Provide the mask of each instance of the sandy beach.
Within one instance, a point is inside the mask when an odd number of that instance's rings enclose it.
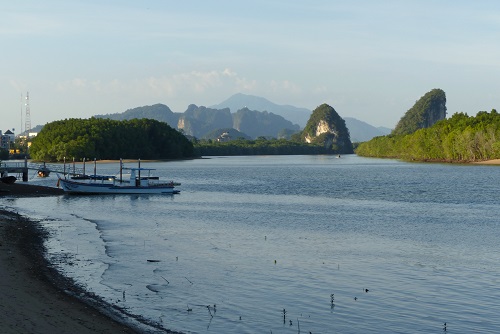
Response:
[[[495,159],[491,160],[487,160],[483,161],[475,162],[475,164],[494,165],[500,165],[500,159]]]
[[[132,333],[136,331],[121,324],[67,293],[63,290],[76,292],[69,282],[50,271],[44,258],[42,248],[44,233],[35,222],[11,212],[0,209],[0,332],[5,334],[14,333]],[[0,196],[49,196],[62,194],[60,189],[33,186],[24,184],[16,184],[10,185],[0,184]]]

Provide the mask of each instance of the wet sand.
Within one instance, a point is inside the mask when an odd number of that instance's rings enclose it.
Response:
[[[16,333],[75,333],[79,334],[88,333],[135,333],[139,332],[116,321],[97,310],[99,308],[106,313],[106,305],[95,301],[91,305],[73,296],[86,293],[72,285],[70,281],[52,270],[43,256],[43,241],[46,236],[44,231],[34,222],[15,213],[6,211],[0,207],[0,332],[5,334]],[[13,184],[9,185],[0,183],[0,197],[52,196],[63,194],[61,189],[22,184]]]
[[[33,222],[14,213],[1,210],[0,216],[0,328],[2,333],[136,333],[137,332],[104,315],[92,307],[63,291],[67,289],[71,289],[71,285],[62,279],[54,279],[42,254],[43,231],[39,230]]]

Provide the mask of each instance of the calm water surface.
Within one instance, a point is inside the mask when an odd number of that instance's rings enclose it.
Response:
[[[1,204],[41,220],[52,236],[47,243],[49,257],[57,268],[86,288],[110,302],[163,328],[193,333],[442,333],[445,321],[448,333],[500,333],[500,250],[498,244],[500,233],[500,167],[438,164],[419,164],[346,156],[340,159],[330,156],[279,156],[275,157],[225,157],[166,163],[142,163],[143,167],[157,168],[157,175],[182,182],[180,196],[67,196],[27,199],[4,199]],[[98,165],[98,173],[115,173],[117,164]],[[48,179],[34,179],[29,182],[56,185],[54,176]]]

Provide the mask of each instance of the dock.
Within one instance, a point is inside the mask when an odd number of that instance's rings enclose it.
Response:
[[[46,164],[45,162],[39,163],[31,163],[26,159],[23,161],[0,161],[0,175],[2,177],[14,174],[18,175],[22,175],[22,181],[27,182],[29,178],[29,170],[35,170],[40,173],[41,171],[48,174],[51,172],[54,172],[62,174],[79,175],[85,174],[85,169],[79,168],[75,168],[74,163],[72,168],[64,163],[64,165],[58,164]]]
[[[28,180],[28,171],[29,171],[27,159],[25,159],[24,162],[16,162],[4,161],[0,161],[0,174],[2,177],[7,176],[10,174],[16,174],[21,175],[22,173],[22,178],[23,182],[27,182]]]

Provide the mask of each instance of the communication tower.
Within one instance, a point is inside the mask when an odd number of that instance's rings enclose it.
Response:
[[[25,128],[26,136],[29,137],[29,134],[31,130],[30,110],[29,99],[29,92],[27,92],[26,99],[25,119]]]
[[[23,125],[23,106],[24,98],[23,100],[23,95],[21,92],[20,108],[21,106],[21,121],[19,135],[23,134],[22,133]]]

